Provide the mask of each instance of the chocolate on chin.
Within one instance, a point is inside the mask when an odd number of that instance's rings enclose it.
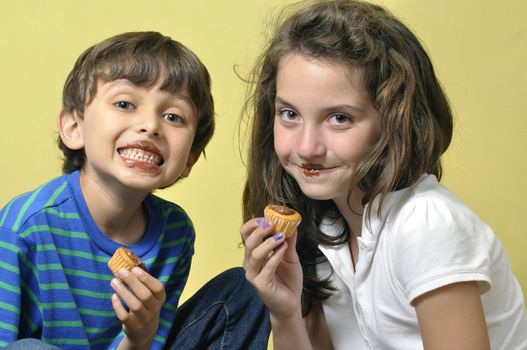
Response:
[[[274,227],[275,232],[282,232],[288,237],[294,234],[295,231],[301,221],[301,215],[297,212],[289,207],[280,205],[270,204],[265,207],[264,212],[264,216],[266,220],[272,222]]]
[[[146,266],[136,254],[132,251],[124,247],[119,247],[115,252],[109,261],[108,266],[114,275],[118,278],[120,278],[118,272],[121,268],[125,268],[129,270],[136,266],[146,271]]]

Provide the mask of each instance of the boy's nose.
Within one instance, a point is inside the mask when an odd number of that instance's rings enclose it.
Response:
[[[141,120],[139,124],[139,132],[143,134],[147,134],[153,136],[160,136],[160,117],[156,113],[152,112],[146,112],[141,116]]]
[[[302,130],[300,140],[297,151],[298,155],[306,159],[310,158],[323,156],[326,152],[326,148],[323,136],[321,132],[317,127],[305,125]]]

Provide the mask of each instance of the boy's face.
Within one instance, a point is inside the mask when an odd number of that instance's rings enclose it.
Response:
[[[134,189],[147,192],[170,185],[181,176],[187,176],[198,156],[190,153],[198,122],[196,109],[185,91],[175,94],[160,90],[158,84],[148,88],[137,86],[124,79],[107,82],[98,81],[95,95],[90,104],[85,107],[83,120],[74,115],[70,117],[76,120],[77,141],[76,148],[85,148],[86,160],[82,170],[82,176],[87,176],[98,183],[114,188]]]

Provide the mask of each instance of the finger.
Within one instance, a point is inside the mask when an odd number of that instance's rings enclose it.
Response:
[[[124,307],[120,298],[116,293],[114,293],[111,298],[112,306],[117,317],[121,322],[124,322],[128,317],[128,312]]]
[[[277,268],[281,262],[289,246],[285,240],[274,250],[272,254],[263,266],[259,277],[267,281],[271,280],[275,273]]]
[[[139,288],[136,283],[140,283],[135,276],[134,276],[127,270],[123,268],[119,272],[120,277],[124,280],[121,283],[118,279],[114,279],[110,282],[112,287],[120,298],[126,305],[130,311],[138,316],[138,317],[143,318],[147,317],[147,310],[143,304],[130,289],[131,289],[130,284],[135,284],[137,289]],[[129,287],[128,289],[124,283],[126,283]],[[147,289],[143,286],[142,288]]]
[[[246,271],[246,275],[249,280],[255,277],[259,274],[262,268],[267,262],[275,253],[275,249],[281,245],[284,241],[285,237],[283,233],[278,233],[262,242],[259,246],[252,250],[248,256],[244,260],[244,267]]]
[[[242,239],[243,242],[245,243],[246,240],[256,228],[260,226],[260,224],[265,220],[262,218],[254,218],[248,221],[241,227],[240,232]]]
[[[140,268],[134,267],[132,270],[132,274],[136,276],[137,280],[140,284],[131,285],[130,287],[135,295],[145,306],[148,310],[157,312],[163,304],[166,298],[165,290],[163,284],[158,280]]]
[[[264,237],[268,236],[272,231],[272,224],[266,221],[262,218],[258,218],[250,220],[242,226],[241,232],[242,238],[244,241],[244,263],[248,261],[253,250],[262,243]]]
[[[245,247],[250,250],[251,250],[260,245],[265,239],[269,237],[273,234],[274,230],[272,222],[264,220],[263,218],[254,219],[254,226],[251,222],[248,226],[253,229],[246,232],[242,233],[242,236],[245,235]]]
[[[295,231],[293,235],[287,238],[286,240],[288,243],[288,249],[284,253],[284,259],[287,261],[298,261],[298,255],[296,249],[297,236],[297,231]]]

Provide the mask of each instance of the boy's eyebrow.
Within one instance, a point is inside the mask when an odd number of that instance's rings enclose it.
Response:
[[[127,79],[121,78],[123,79],[117,79],[110,82],[109,83],[109,88],[113,88],[115,86],[126,85],[134,87],[136,87],[138,86]]]
[[[129,80],[125,78],[120,78],[122,79],[117,79],[110,82],[108,88],[109,89],[113,89],[114,87],[125,86],[136,87],[134,88],[141,87],[141,86],[135,84]],[[189,104],[194,107],[194,103],[192,99],[188,96],[186,94],[176,93],[170,92],[170,94],[177,98],[181,99],[185,101]],[[181,90],[186,91],[186,89],[182,88],[181,89]]]

